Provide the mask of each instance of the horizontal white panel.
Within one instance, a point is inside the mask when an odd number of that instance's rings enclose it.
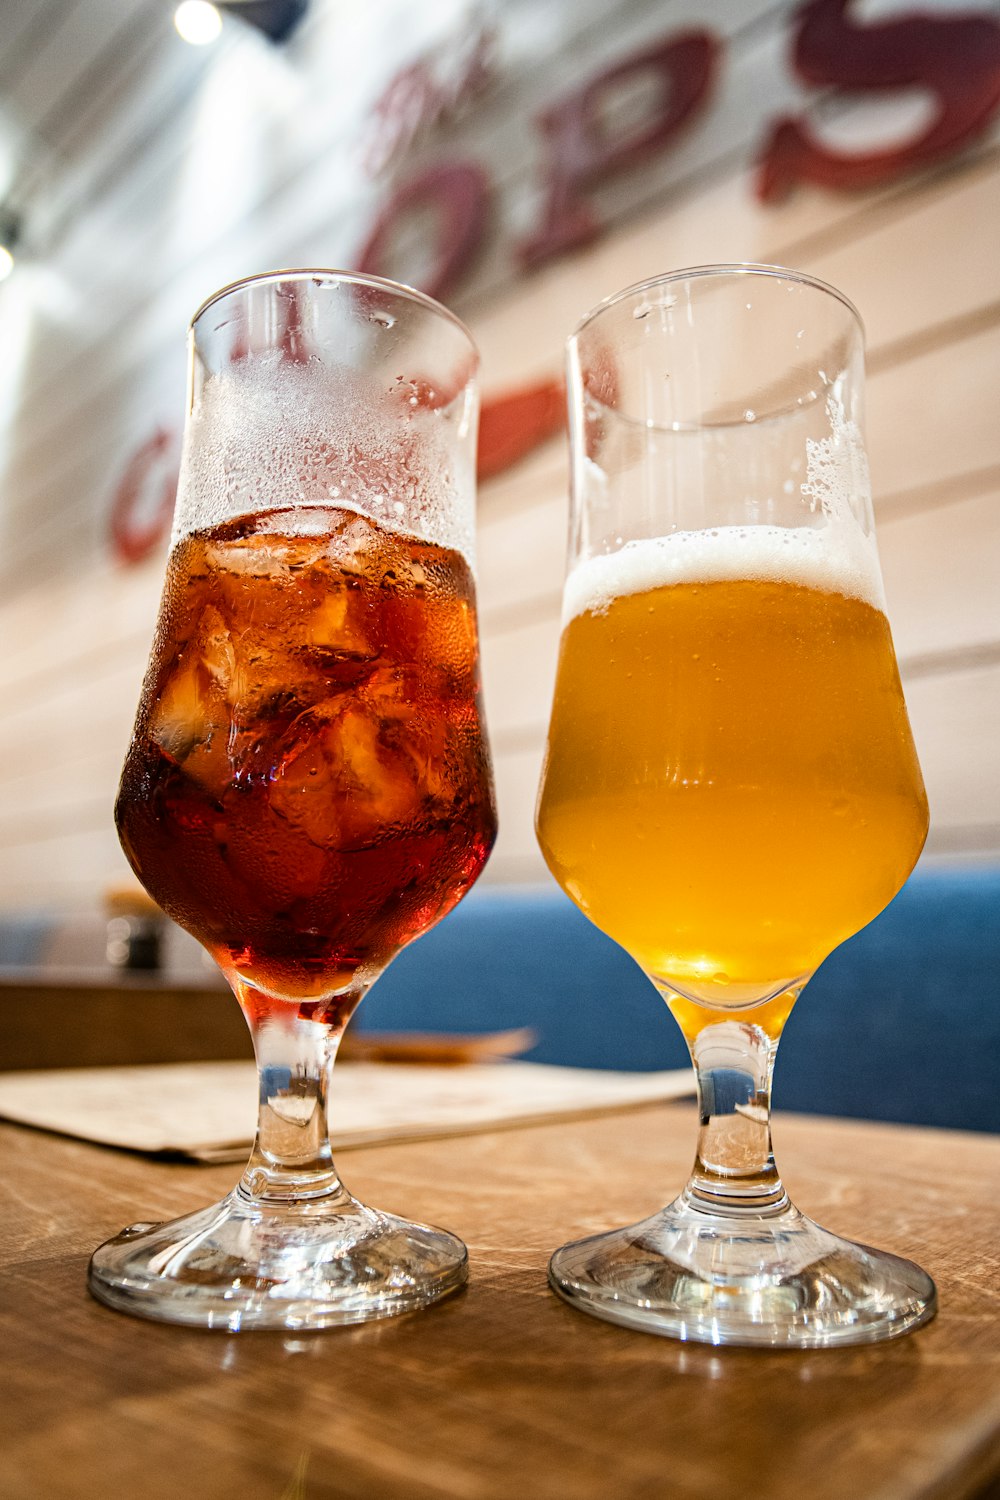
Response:
[[[878,522],[878,536],[889,615],[898,654],[902,659],[945,651],[957,651],[982,643],[996,643],[1000,651],[1000,611],[996,602],[1000,577],[1000,492],[995,491]],[[1000,741],[996,752],[1000,761]]]
[[[550,879],[534,835],[534,812],[540,773],[543,741],[539,735],[538,745],[515,754],[497,756],[495,767],[499,822],[498,838],[490,863],[495,874],[505,871],[508,879]]]
[[[587,250],[545,267],[481,314],[470,308],[468,318],[484,356],[484,367],[501,383],[511,383],[561,368],[565,338],[582,316],[607,296],[643,279],[686,266],[733,261],[791,263],[837,283],[831,239],[859,245],[858,261],[852,264],[854,294],[868,325],[870,343],[885,342],[884,324],[895,334],[903,314],[907,333],[931,327],[967,310],[997,297],[996,271],[991,278],[989,226],[1000,190],[1000,153],[992,147],[949,172],[861,196],[802,189],[781,205],[762,205],[754,194],[754,172],[736,167],[720,181],[711,178]],[[907,259],[909,283],[922,276],[925,284],[942,275],[939,238],[948,233],[948,218],[934,214],[938,200],[954,204],[957,193],[965,227],[980,213],[975,245],[947,244],[948,279],[970,260],[978,273],[959,291],[952,286],[944,299],[925,294],[903,304],[892,284],[897,269],[893,255]],[[936,233],[927,256],[919,239],[928,219]],[[884,299],[891,305],[885,320],[878,310]]]
[[[480,523],[478,546],[478,597],[484,632],[488,635],[499,623],[511,624],[519,608],[540,598],[558,600],[561,594],[566,561],[568,499],[563,475],[558,475],[551,487],[530,486],[517,509],[495,518],[487,514]]]
[[[566,432],[555,435],[502,473],[479,485],[478,525],[482,528],[520,509],[533,494],[546,495],[558,490],[565,493],[568,489],[568,440]]]
[[[1000,823],[1000,665],[932,676],[905,682],[907,704],[930,802],[932,827],[944,829]]]
[[[5,862],[16,865],[20,864],[23,853],[69,830],[93,825],[99,827],[112,826],[114,801],[117,787],[117,775],[101,775],[94,785],[67,785],[60,776],[50,776],[49,792],[33,803],[27,801],[7,803],[0,811],[0,848]]]
[[[803,257],[802,267],[835,285],[856,303],[865,322],[870,353],[909,337],[918,329],[930,328],[966,316],[1000,300],[1000,160],[995,157],[985,164],[939,182],[933,194],[902,197],[882,206],[849,242],[825,253]]]
[[[875,498],[897,494],[1000,464],[1000,411],[997,394],[1000,389],[1000,329],[991,325],[983,331],[871,375],[867,391],[867,444]]]
[[[54,756],[34,755],[20,764],[11,764],[9,777],[5,777],[3,801],[0,805],[0,847],[33,841],[84,823],[110,818],[127,747],[127,739],[119,739],[113,732],[108,735],[83,737],[72,745],[58,744]]]
[[[535,728],[547,724],[555,675],[560,632],[558,605],[547,619],[494,634],[485,633],[482,644],[483,676],[487,714],[491,732],[495,734],[526,728]]]
[[[145,664],[143,654],[98,670],[68,674],[42,698],[34,697],[25,689],[8,694],[0,727],[0,763],[14,776],[24,764],[51,765],[56,772],[61,761],[80,744],[95,745],[117,744],[124,755],[134,720]]]
[[[35,909],[100,911],[104,891],[112,886],[134,878],[119,847],[113,824],[102,818],[88,826],[82,826],[79,820],[66,830],[47,838],[6,851],[0,863],[0,908],[6,911]]]
[[[162,560],[153,560],[140,566],[118,568],[105,563],[45,580],[41,586],[24,590],[0,602],[0,631],[7,646],[0,656],[0,692],[8,709],[13,701],[52,694],[54,682],[101,674],[112,660],[140,663],[146,658],[152,640],[163,575]]]

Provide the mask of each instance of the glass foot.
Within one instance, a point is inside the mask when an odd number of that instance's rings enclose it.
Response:
[[[934,1283],[919,1267],[896,1256],[847,1241],[824,1230],[790,1206],[771,1217],[734,1218],[695,1209],[682,1197],[659,1213],[635,1225],[563,1246],[551,1259],[548,1277],[553,1288],[572,1305],[605,1320],[653,1333],[709,1344],[807,1348],[875,1342],[901,1335],[928,1321],[937,1309]]]
[[[167,1223],[133,1225],[95,1250],[87,1281],[93,1296],[111,1307],[152,1320],[233,1331],[244,1329],[317,1329],[403,1314],[424,1307],[460,1288],[467,1279],[467,1253],[463,1242],[446,1231],[410,1222],[371,1209],[348,1197],[338,1198],[335,1209],[315,1202],[294,1208],[262,1206],[235,1189],[220,1203]]]

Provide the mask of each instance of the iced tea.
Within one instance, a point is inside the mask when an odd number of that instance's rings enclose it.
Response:
[[[267,995],[306,1003],[371,977],[404,945],[453,907],[478,876],[496,835],[490,766],[478,701],[478,651],[472,574],[461,553],[386,529],[353,510],[309,508],[257,514],[190,535],[172,553],[156,640],[115,811],[122,843],[138,877],[167,913],[204,943],[227,974],[240,976]]]

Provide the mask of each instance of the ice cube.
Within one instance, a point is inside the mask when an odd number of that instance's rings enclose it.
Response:
[[[448,797],[448,725],[444,712],[446,704],[441,692],[447,692],[447,674],[440,670],[429,671],[412,666],[400,667],[383,666],[373,673],[361,696],[377,726],[378,743],[384,760],[390,761],[394,774],[413,783],[419,801]]]
[[[228,747],[231,725],[230,700],[238,667],[234,648],[220,612],[211,606],[205,609],[196,629],[177,656],[165,682],[151,708],[148,733],[170,759],[183,767],[186,773],[203,785],[221,788],[231,778]]]
[[[263,786],[248,792],[233,793],[226,799],[227,817],[224,826],[224,861],[243,886],[260,893],[269,910],[284,908],[320,893],[329,869],[327,852],[300,829],[291,828],[288,821],[262,810],[260,799],[267,797]]]
[[[168,679],[150,708],[149,735],[173,761],[180,763],[189,754],[194,745],[211,733],[215,721],[210,707],[203,696],[200,684],[199,664],[197,659],[181,663]]]
[[[321,666],[324,661],[351,658],[358,661],[373,661],[377,655],[377,621],[373,615],[371,600],[363,589],[334,585],[315,596],[301,626],[301,642],[306,652]],[[285,644],[294,648],[297,634],[294,623],[290,622]]]
[[[170,676],[151,708],[149,734],[169,758],[182,767],[186,774],[204,786],[223,787],[229,779],[230,769],[228,750],[229,719],[224,697],[218,685],[199,657],[185,657]]]
[[[228,698],[237,669],[236,655],[230,633],[220,612],[210,605],[205,610],[189,649],[197,651],[206,671]]]
[[[208,566],[219,578],[228,573],[239,577],[288,577],[292,560],[287,542],[281,537],[255,533],[238,540],[229,539],[219,544],[208,543],[205,554]]]
[[[390,741],[381,721],[359,701],[346,704],[325,723],[314,715],[296,723],[298,739],[292,753],[285,758],[271,785],[270,801],[272,809],[322,847],[347,848],[369,846],[395,826],[412,819],[419,810],[423,793],[413,756]]]

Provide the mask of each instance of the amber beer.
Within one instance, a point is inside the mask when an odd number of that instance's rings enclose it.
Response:
[[[489,766],[478,706],[478,651],[471,571],[460,553],[382,528],[354,511],[307,509],[261,514],[189,536],[172,553],[154,650],[115,812],[122,843],[138,877],[167,913],[206,944],[225,972],[241,976],[267,995],[305,1001],[373,975],[401,946],[427,929],[459,900],[485,863],[496,831]]]
[[[868,567],[863,545],[824,554],[822,532],[754,526],[631,543],[612,557],[586,561],[571,575],[538,821],[540,845],[557,880],[596,924],[623,945],[652,976],[712,1005],[747,1004],[812,971],[841,942],[873,918],[897,892],[915,862],[926,835],[927,810],[874,561]]]

